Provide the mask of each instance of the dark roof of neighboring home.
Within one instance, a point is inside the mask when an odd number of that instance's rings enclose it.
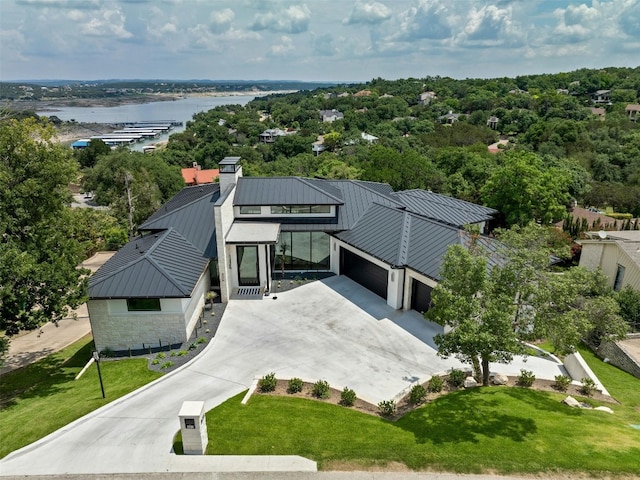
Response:
[[[371,255],[395,267],[408,267],[437,281],[444,256],[449,246],[455,244],[465,244],[469,236],[464,230],[432,220],[410,212],[384,205],[373,204],[351,230],[335,234],[338,239]],[[492,243],[492,239],[481,237],[484,242]]]
[[[342,193],[325,180],[296,177],[239,177],[237,185],[233,204],[237,206],[249,205],[343,205]]]
[[[447,223],[451,225],[458,226],[477,223],[493,219],[499,212],[493,209],[443,195],[423,190],[408,190],[390,194],[391,198],[404,206],[410,211],[438,221]]]
[[[220,197],[219,184],[206,184],[187,187],[181,190],[139,227],[142,231],[146,230],[157,231],[173,228],[199,249],[206,258],[217,258],[217,250],[214,232],[215,228],[213,209],[213,204]]]
[[[142,236],[130,241],[110,259],[89,279],[89,296],[93,299],[120,298],[172,298],[189,297],[208,264],[208,259],[202,256],[202,252],[172,228],[161,233]]]

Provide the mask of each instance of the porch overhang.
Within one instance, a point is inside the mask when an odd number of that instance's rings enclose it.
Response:
[[[242,222],[234,222],[226,236],[225,242],[228,244],[276,244],[280,233],[280,224],[276,223]]]

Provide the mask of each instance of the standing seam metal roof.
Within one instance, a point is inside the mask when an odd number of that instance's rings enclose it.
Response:
[[[239,177],[237,185],[233,204],[237,206],[250,205],[340,205],[344,203],[340,190],[334,187],[328,182],[323,180],[294,177]]]
[[[108,298],[150,298],[189,297],[208,264],[208,259],[204,258],[199,250],[172,228],[160,234],[142,236],[131,241],[109,260],[89,279],[89,295],[91,299]]]

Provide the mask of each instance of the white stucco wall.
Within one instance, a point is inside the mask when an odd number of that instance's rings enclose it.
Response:
[[[437,282],[430,278],[415,271],[411,269],[407,268],[405,271],[405,283],[403,305],[403,310],[409,310],[411,306],[412,289],[413,285],[412,279],[416,279],[416,280],[433,288],[437,287]]]
[[[183,343],[190,336],[204,306],[204,294],[209,288],[209,272],[205,270],[201,276],[195,288],[191,298],[174,298],[160,299],[161,311],[151,312],[132,312],[127,310],[126,300],[122,299],[106,300],[91,300],[87,302],[93,337],[97,349],[101,351],[107,348],[114,350],[140,349],[173,343]]]
[[[220,280],[221,298],[222,302],[228,302],[233,285],[231,272],[233,263],[230,263],[229,255],[231,248],[226,247],[225,240],[226,236],[233,223],[234,218],[233,205],[233,200],[235,193],[235,185],[231,185],[227,190],[221,191],[221,195],[214,207],[217,249],[218,255],[218,264]]]

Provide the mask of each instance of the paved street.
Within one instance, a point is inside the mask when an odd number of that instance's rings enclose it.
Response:
[[[0,460],[0,475],[121,473],[138,472],[199,472],[253,470],[314,470],[315,464],[299,457],[240,457],[194,457],[176,456],[171,453],[172,438],[179,428],[177,414],[184,400],[203,400],[207,410],[248,388],[255,378],[272,371],[282,378],[297,376],[307,380],[325,379],[335,388],[354,388],[359,397],[374,403],[399,396],[413,384],[460,364],[454,359],[445,360],[437,357],[432,338],[442,328],[426,321],[417,313],[394,311],[384,301],[347,278],[333,277],[278,294],[278,300],[267,297],[256,300],[232,300],[228,305],[216,336],[193,362],[145,387],[90,414],[37,442]],[[495,371],[516,375],[522,367],[533,370],[538,378],[552,378],[561,373],[560,367],[549,360],[530,358],[525,364],[520,358],[511,364],[493,366]]]

